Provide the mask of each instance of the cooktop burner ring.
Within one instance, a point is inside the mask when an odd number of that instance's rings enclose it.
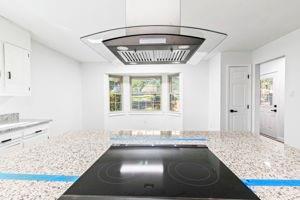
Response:
[[[175,172],[181,177],[184,179],[185,179],[193,181],[198,181],[203,180],[203,181],[209,178],[210,178],[211,175],[208,169],[202,165],[201,164],[191,163],[187,163],[181,162],[183,163],[178,163],[174,168]],[[192,178],[185,175],[181,172],[180,171],[180,166],[185,165],[187,164],[188,165],[193,165],[197,166],[207,172],[207,176],[205,176],[202,178]]]
[[[102,165],[97,168],[97,177],[102,181],[106,183],[113,184],[123,184],[131,182],[137,178],[136,174],[135,173],[131,173],[121,174],[120,169],[120,168],[122,164],[121,162],[109,162],[111,163],[106,163]],[[113,170],[114,170],[117,169],[115,175],[112,174],[114,173],[110,171]]]
[[[169,164],[167,168],[169,176],[176,181],[183,184],[193,186],[200,187],[213,185],[219,181],[219,177],[215,169],[207,167],[207,166],[191,162],[173,162]],[[195,174],[191,174],[195,177],[199,176],[197,177],[199,178],[191,178],[193,177],[187,173],[192,173],[196,172]],[[181,172],[180,173],[180,168],[184,167],[188,167],[185,169]],[[197,170],[194,169],[197,168]],[[183,174],[186,173],[188,174]]]

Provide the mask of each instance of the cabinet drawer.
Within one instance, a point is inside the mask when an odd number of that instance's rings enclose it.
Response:
[[[6,143],[0,144],[0,149],[1,153],[6,152],[10,152],[22,149],[22,140],[20,139],[12,141]]]
[[[38,133],[34,134],[34,133],[30,135],[24,136],[23,141],[24,148],[25,147],[30,147],[34,145],[47,140],[48,138],[48,137],[45,130],[43,131],[42,131]]]
[[[40,125],[34,126],[30,128],[24,129],[24,137],[34,134],[38,134],[42,132],[45,132],[48,128],[49,130],[49,124],[44,124]]]
[[[3,133],[5,134],[0,134],[0,144],[1,144],[21,138],[23,134],[23,131],[11,131],[13,132]]]

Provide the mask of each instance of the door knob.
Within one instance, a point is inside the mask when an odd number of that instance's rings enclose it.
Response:
[[[273,109],[270,111],[274,112],[277,112],[277,109]]]
[[[239,112],[237,110],[230,109],[230,112],[232,113]]]

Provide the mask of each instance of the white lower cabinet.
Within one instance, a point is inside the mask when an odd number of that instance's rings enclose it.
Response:
[[[21,140],[17,141],[15,141],[8,143],[5,145],[1,145],[0,148],[0,153],[5,152],[11,152],[19,150],[23,148],[23,144]]]
[[[42,124],[44,125],[39,125],[28,128],[23,129],[21,130],[8,132],[3,134],[0,134],[0,151],[12,151],[21,148],[26,147],[30,147],[40,143],[41,142],[45,142],[49,138],[48,134],[49,124]]]
[[[47,130],[37,130],[37,131],[31,134],[25,136],[24,134],[23,141],[23,145],[24,147],[28,147],[33,146],[41,142],[47,141],[48,137]]]
[[[11,132],[5,133],[0,135],[0,150],[15,150],[21,148],[22,148],[23,144],[22,143],[23,131],[13,131],[15,132]]]

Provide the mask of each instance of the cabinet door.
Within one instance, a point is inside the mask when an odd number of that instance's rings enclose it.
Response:
[[[5,92],[4,89],[4,73],[5,75],[4,68],[4,44],[0,39],[0,95],[1,95]]]
[[[5,92],[14,95],[29,95],[30,93],[30,55],[29,51],[19,47],[6,43],[4,45],[4,51],[5,73]]]

